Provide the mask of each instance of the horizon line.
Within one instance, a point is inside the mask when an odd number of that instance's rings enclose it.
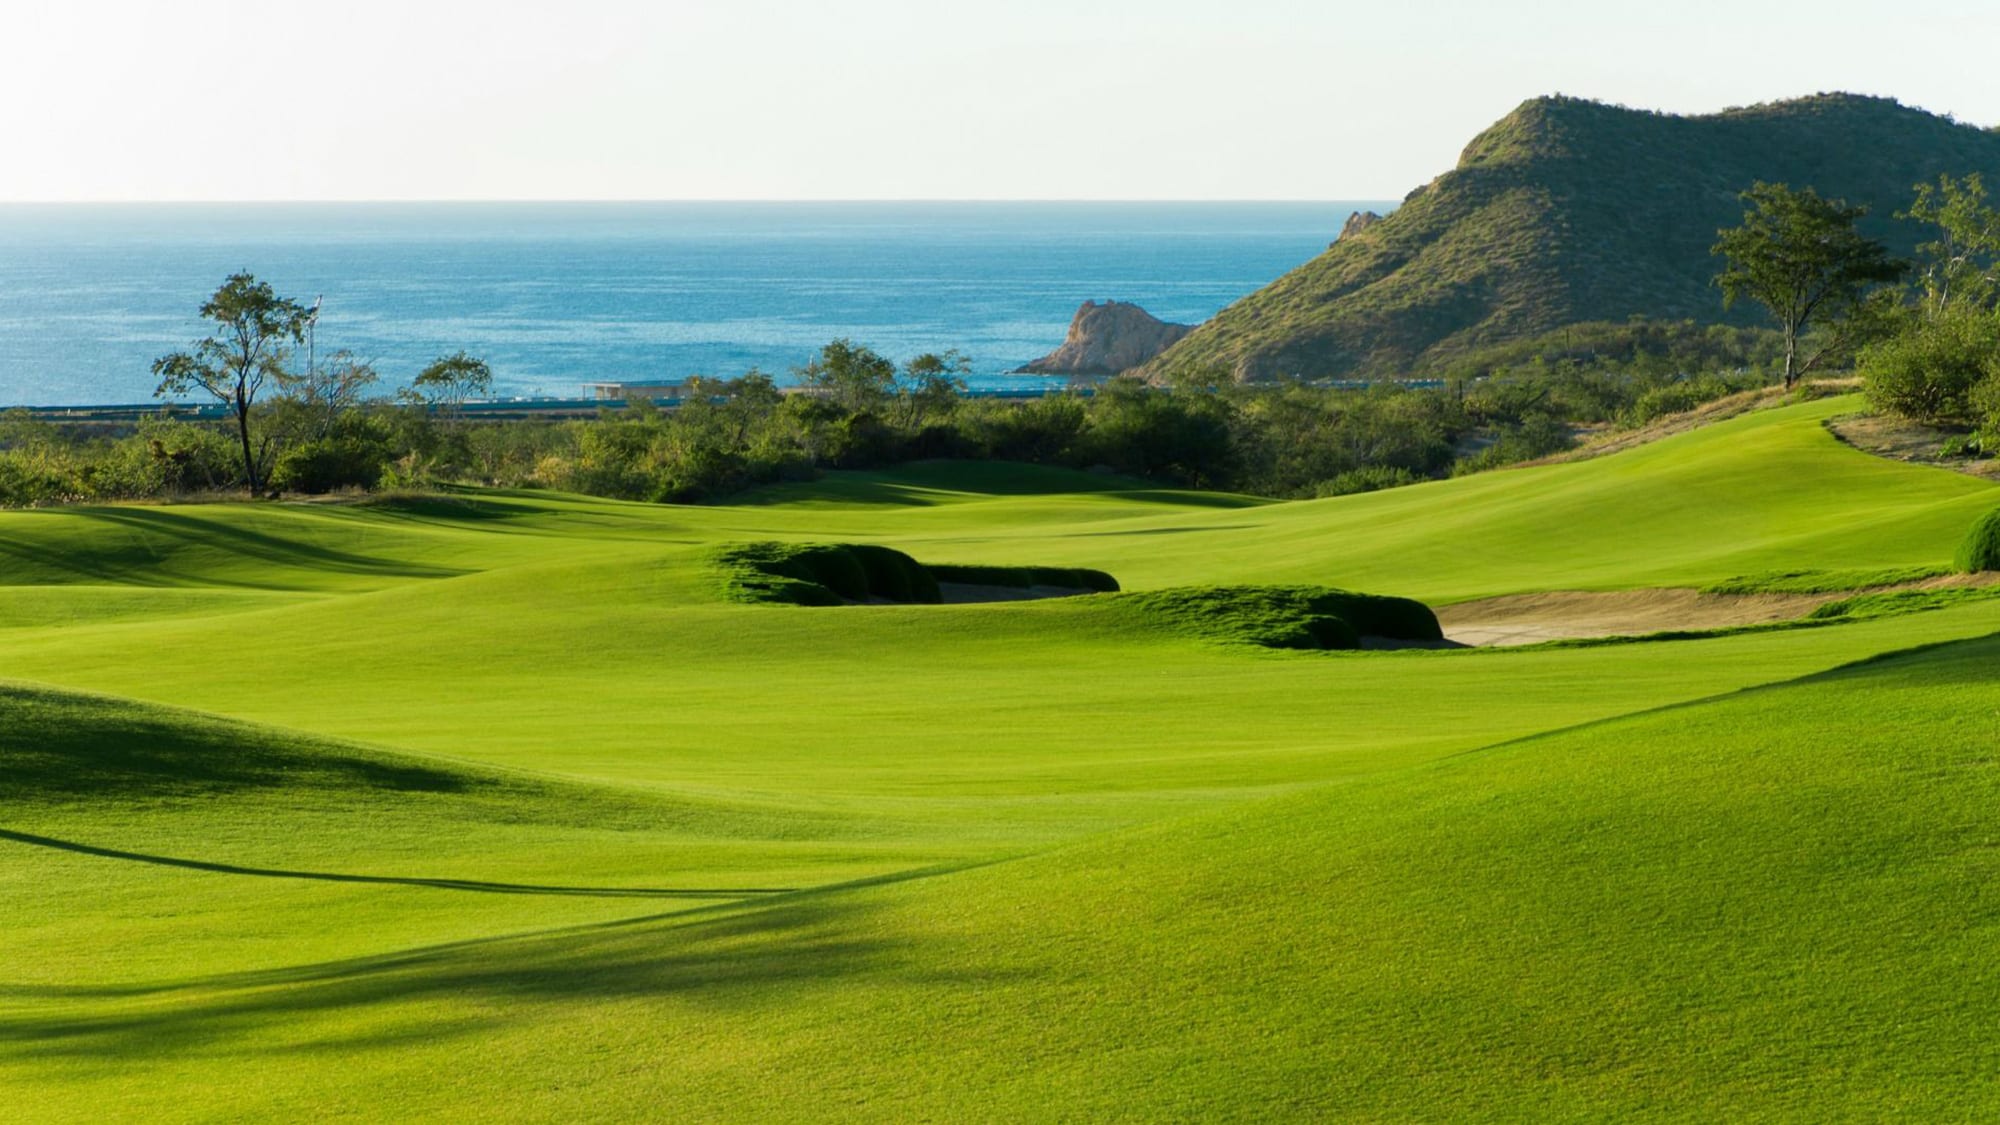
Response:
[[[859,204],[1294,204],[1401,202],[1401,195],[1358,195],[1341,197],[970,197],[742,197],[379,197],[349,198],[308,197],[292,198],[164,198],[0,199],[0,206],[177,206],[348,205],[517,204],[736,204],[740,205]]]

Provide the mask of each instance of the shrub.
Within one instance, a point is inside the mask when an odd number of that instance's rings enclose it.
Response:
[[[214,426],[167,419],[142,419],[135,434],[118,442],[93,468],[101,494],[124,498],[149,497],[231,487],[242,483],[240,454],[228,434]]]
[[[2000,375],[2000,319],[1986,312],[1960,311],[1931,320],[1914,322],[1901,332],[1866,348],[1858,361],[1868,399],[1878,410],[1929,423],[1964,421],[1972,415],[1974,390],[1981,382]]]
[[[1705,375],[1691,379],[1677,379],[1650,388],[1640,393],[1624,416],[1624,420],[1630,425],[1642,425],[1667,415],[1687,412],[1735,392],[1739,388],[1714,375]]]
[[[1407,469],[1394,466],[1368,466],[1344,472],[1316,486],[1314,493],[1316,499],[1357,494],[1400,487],[1420,482],[1424,478]]]
[[[1956,569],[1965,573],[2000,570],[2000,508],[1986,514],[1973,524],[1960,546],[1955,559]]]
[[[321,494],[344,488],[373,489],[383,478],[388,451],[384,443],[359,436],[312,439],[287,449],[278,458],[271,471],[269,485],[281,491]]]
[[[1996,371],[1977,384],[1969,394],[1969,406],[1974,422],[1978,426],[1977,441],[1982,452],[1990,452],[2000,448],[2000,371]]]
[[[92,498],[92,490],[79,474],[73,459],[62,450],[39,448],[10,450],[0,453],[0,507],[37,507],[81,502]]]
[[[1476,453],[1457,462],[1453,468],[1453,476],[1460,476],[1552,455],[1575,447],[1575,438],[1567,423],[1549,414],[1531,414],[1518,424],[1501,427],[1494,442]]]

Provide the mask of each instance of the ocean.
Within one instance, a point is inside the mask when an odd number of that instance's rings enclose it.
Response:
[[[757,367],[784,381],[826,341],[845,336],[898,360],[953,347],[973,358],[975,386],[991,389],[1042,382],[1005,373],[1057,347],[1078,304],[1088,299],[1133,300],[1164,320],[1196,323],[1322,251],[1354,210],[1390,207],[1369,201],[1296,203],[1032,203],[0,204],[0,406],[148,402],[154,389],[150,361],[203,334],[196,310],[227,274],[246,269],[297,300],[324,300],[315,340],[320,356],[342,348],[374,363],[388,388],[403,384],[431,358],[463,349],[490,362],[499,396],[577,398],[585,381],[674,382],[695,374],[730,377]]]

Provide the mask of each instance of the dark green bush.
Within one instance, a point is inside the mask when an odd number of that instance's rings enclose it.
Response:
[[[373,489],[380,481],[386,465],[387,449],[383,443],[362,437],[326,437],[307,441],[286,450],[279,456],[270,473],[269,485],[279,491],[321,494],[345,488]]]
[[[2000,570],[2000,508],[1988,513],[1973,524],[1960,546],[1955,559],[1956,569],[1965,573]]]
[[[1424,479],[1416,473],[1398,466],[1368,466],[1344,472],[1315,486],[1314,493],[1316,499],[1357,494],[1400,487],[1416,483]]]
[[[1975,389],[1984,381],[2000,377],[2000,319],[1985,311],[1959,310],[1929,321],[1920,321],[1864,350],[1858,360],[1868,399],[1877,409],[1927,423],[1971,421]]]

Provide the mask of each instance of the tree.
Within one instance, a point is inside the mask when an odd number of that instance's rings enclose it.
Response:
[[[1960,304],[1989,310],[2000,296],[2000,211],[1987,204],[1988,195],[1981,176],[1975,172],[1961,181],[1943,175],[1937,185],[1919,184],[1911,207],[1896,217],[1936,226],[1940,237],[1917,248],[1922,260],[1919,272],[1924,314],[1934,320]]]
[[[276,296],[271,286],[244,272],[231,275],[200,309],[200,316],[218,326],[212,335],[195,343],[191,351],[175,352],[157,359],[151,367],[159,381],[155,397],[177,396],[199,388],[230,407],[236,422],[246,482],[253,493],[260,489],[259,459],[253,451],[250,433],[250,413],[257,396],[268,382],[283,382],[291,346],[301,343],[311,312],[298,302]]]
[[[794,372],[802,383],[821,392],[849,414],[873,414],[878,412],[894,392],[896,384],[896,369],[891,361],[870,349],[841,337],[827,344],[813,360]]]
[[[916,431],[929,416],[947,416],[967,387],[966,378],[972,371],[971,359],[952,348],[941,354],[927,353],[917,356],[905,365],[902,389],[899,396],[901,408],[899,422],[907,430]]]
[[[1727,308],[1746,295],[1764,305],[1778,321],[1784,338],[1786,390],[1828,356],[1851,345],[1871,322],[1869,298],[1873,287],[1899,279],[1906,266],[1890,257],[1882,244],[1859,234],[1854,225],[1867,209],[1823,198],[1810,188],[1796,191],[1783,184],[1758,183],[1740,197],[1751,205],[1740,227],[1721,231],[1712,252],[1727,258],[1728,266],[1717,278]],[[1800,339],[1815,322],[1829,331],[1801,363]]]
[[[413,388],[429,405],[454,418],[467,400],[489,394],[492,386],[492,373],[487,363],[461,350],[453,355],[440,357],[422,370],[413,381]]]
[[[329,436],[343,416],[360,407],[369,388],[380,380],[372,364],[355,358],[350,351],[336,351],[323,365],[315,365],[300,375],[285,378],[286,397],[295,407],[302,419],[307,439],[320,439]]]

